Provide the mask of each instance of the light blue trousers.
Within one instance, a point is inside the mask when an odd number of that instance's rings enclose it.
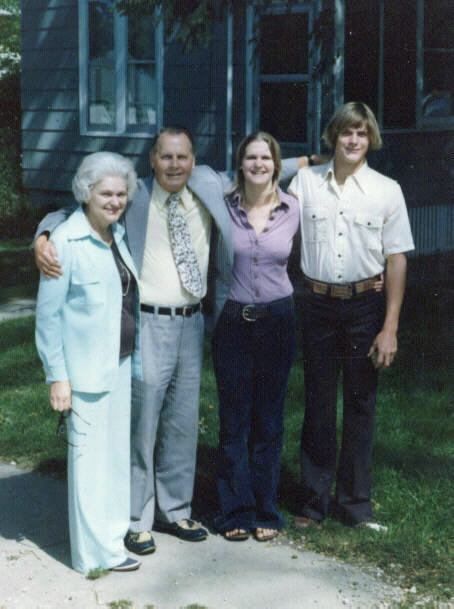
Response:
[[[131,357],[121,359],[117,383],[112,391],[101,394],[72,392],[72,412],[68,420],[68,439],[70,443],[68,450],[68,506],[72,564],[75,570],[85,574],[96,568],[110,568],[123,562],[126,558],[123,539],[128,529],[130,508],[130,414],[131,392]]]

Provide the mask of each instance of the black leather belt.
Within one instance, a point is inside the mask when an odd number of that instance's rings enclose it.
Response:
[[[181,307],[157,307],[144,304],[141,304],[141,311],[149,313],[156,313],[159,315],[179,315],[185,317],[189,317],[193,314],[197,312],[201,309],[201,303],[198,303],[194,305],[188,305]]]
[[[235,316],[240,315],[245,321],[252,322],[275,315],[284,314],[292,310],[293,310],[293,298],[291,296],[267,303],[245,304],[230,300],[226,301],[224,309],[226,313]]]

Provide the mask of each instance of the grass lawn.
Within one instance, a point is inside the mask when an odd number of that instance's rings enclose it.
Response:
[[[30,248],[31,239],[27,244],[22,240],[0,240],[0,275],[2,279],[0,287],[0,303],[17,298],[27,298],[35,296],[38,277],[38,272],[32,263],[33,254]]]
[[[415,599],[428,594],[432,599],[421,606],[437,607],[454,596],[454,379],[452,374],[454,358],[454,291],[444,288],[438,292],[430,282],[425,287],[409,288],[402,316],[399,354],[392,368],[381,375],[377,412],[374,453],[373,496],[376,520],[389,526],[388,533],[348,528],[328,518],[318,530],[310,530],[302,536],[291,528],[291,515],[298,511],[299,439],[303,414],[303,379],[301,355],[292,370],[286,406],[286,426],[280,498],[281,506],[288,519],[287,535],[305,547],[348,560],[378,566],[407,588],[416,587]],[[28,318],[0,323],[0,459],[31,465],[42,471],[64,476],[66,447],[54,436],[58,415],[48,407],[48,391],[34,346],[34,318]],[[218,421],[216,392],[207,342],[201,401],[198,467],[194,503],[195,516],[208,523],[216,509],[214,480]],[[19,281],[34,290],[36,277],[30,269],[30,252],[19,249],[13,252],[0,251],[0,269],[9,277],[14,275],[7,270],[13,268]],[[0,303],[6,293],[0,291]]]

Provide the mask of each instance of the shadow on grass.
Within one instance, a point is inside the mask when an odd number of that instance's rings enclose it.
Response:
[[[30,344],[33,339],[33,336],[35,324],[35,317],[28,317],[21,319],[14,319],[7,322],[9,323],[2,323],[1,328],[1,337],[2,351],[4,352],[10,349],[21,345]],[[20,364],[22,367],[23,363],[21,360]],[[36,350],[35,352],[36,357],[37,359]]]
[[[0,292],[0,301],[6,300],[4,296],[15,296],[19,295],[23,297],[31,294],[36,294],[36,291],[39,279],[39,273],[34,264],[33,255],[31,249],[22,249],[24,250],[6,251],[2,251],[0,257],[0,275],[2,278],[2,286]],[[18,294],[15,289],[18,285],[22,291]]]

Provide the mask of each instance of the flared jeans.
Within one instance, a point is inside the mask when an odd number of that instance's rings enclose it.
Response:
[[[254,321],[249,321],[242,316],[243,305],[227,300],[213,335],[213,359],[219,398],[220,428],[217,484],[220,512],[214,523],[220,533],[239,528],[249,531],[257,527],[280,529],[283,525],[283,519],[278,509],[277,498],[283,437],[283,421],[284,403],[289,373],[294,359],[296,342],[294,306],[292,296],[269,303],[268,313]]]

